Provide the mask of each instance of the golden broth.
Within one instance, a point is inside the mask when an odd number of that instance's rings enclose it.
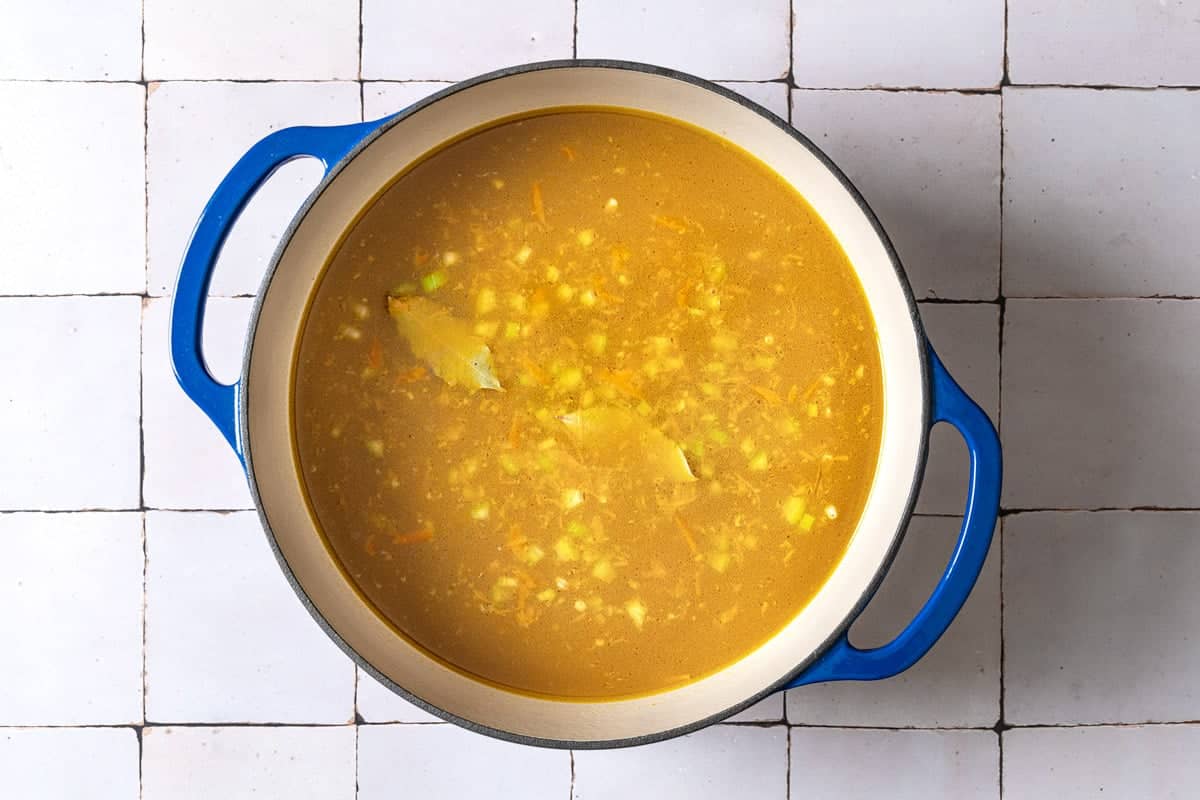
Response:
[[[521,691],[559,697],[618,697],[663,690],[709,675],[761,645],[800,612],[835,569],[857,524],[874,473],[881,435],[882,387],[873,320],[851,266],[832,234],[809,205],[767,166],[721,139],[665,118],[599,108],[562,110],[500,123],[444,146],[399,177],[356,222],[327,266],[308,313],[297,356],[294,396],[295,440],[310,503],[328,544],[366,599],[404,635],[450,665],[482,679]]]

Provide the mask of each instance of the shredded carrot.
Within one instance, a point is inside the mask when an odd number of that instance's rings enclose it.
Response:
[[[404,545],[418,543],[432,540],[434,532],[428,527],[401,534],[393,534],[391,538],[393,543],[397,545]]]
[[[368,367],[374,370],[380,369],[383,365],[383,357],[382,344],[378,337],[372,339],[370,350],[368,354]]]
[[[430,253],[423,248],[419,246],[413,249],[413,266],[420,267],[426,264],[430,258]]]
[[[364,542],[363,548],[368,556],[374,557],[378,552],[375,541],[375,534],[369,534]]]
[[[619,245],[613,247],[610,252],[610,265],[611,271],[615,274],[619,274],[623,269],[625,264],[630,260],[631,254],[628,248]]]
[[[607,291],[605,287],[605,280],[602,276],[596,275],[592,275],[592,288],[597,297],[607,302],[614,303],[624,302],[622,298]]]
[[[687,233],[690,230],[688,224],[680,218],[660,215],[652,215],[652,221],[657,225],[679,234]]]
[[[778,405],[782,404],[782,399],[778,393],[766,387],[753,385],[749,388],[761,397],[771,405]]]
[[[789,404],[794,403],[797,397],[799,392],[798,387],[794,384],[792,384],[788,392],[787,397],[787,401]]]
[[[824,375],[817,377],[817,379],[805,389],[801,396],[802,400],[807,401],[809,398],[823,382]]]
[[[543,369],[534,362],[525,356],[520,356],[520,360],[524,369],[533,377],[536,382],[543,386],[549,385],[549,378]]]
[[[520,432],[519,417],[514,414],[508,433],[507,442],[510,448],[516,449],[519,446],[521,437]]]
[[[404,371],[397,373],[395,377],[395,384],[401,384],[414,383],[422,380],[426,378],[428,374],[427,370],[422,366],[418,365]]]
[[[678,308],[683,309],[687,307],[688,303],[687,303],[690,286],[689,282],[685,281],[679,287],[676,294],[676,304]]]
[[[575,151],[570,147],[566,145],[562,145],[559,149],[566,158],[570,161],[574,161],[576,156]]]
[[[530,593],[530,589],[527,583],[523,582],[518,585],[517,592],[517,606],[515,618],[518,623],[521,627],[527,627],[533,622],[536,617],[536,611],[527,608],[527,601]]]
[[[531,198],[532,204],[532,214],[543,226],[546,222],[545,211],[540,181],[534,181],[532,188],[532,194]]]
[[[520,558],[524,552],[524,548],[528,541],[527,537],[522,533],[519,527],[514,525],[510,527],[509,533],[505,544],[513,555]]]
[[[698,555],[699,553],[694,537],[689,527],[677,511],[674,515],[674,520],[688,547],[693,555]]]
[[[603,370],[598,373],[598,378],[616,389],[622,394],[633,399],[644,400],[644,396],[634,381],[634,372],[630,370]]]

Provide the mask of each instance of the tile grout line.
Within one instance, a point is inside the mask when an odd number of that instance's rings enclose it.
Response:
[[[145,415],[145,322],[147,304],[149,259],[149,110],[150,90],[146,78],[146,25],[145,0],[140,3],[140,82],[143,87],[143,265],[142,297],[139,302],[138,402],[139,482],[138,486],[143,557],[141,624],[141,724],[135,728],[138,750],[138,799],[144,798],[144,762],[145,758],[144,727],[147,716],[147,692],[148,560],[147,516],[145,510],[146,455],[144,421]]]
[[[147,673],[147,651],[148,595],[147,591],[148,579],[148,544],[146,518],[144,511],[141,515],[142,543],[143,548],[142,619],[142,643],[141,652],[142,660],[141,724],[136,727],[136,732],[139,749],[138,769],[139,773],[139,798],[144,790],[142,784],[143,760],[143,738],[147,715],[147,694],[148,690]]]
[[[788,125],[794,128],[794,96],[796,87],[795,72],[795,37],[796,23],[795,0],[788,0],[787,32],[788,36],[787,67],[785,75],[785,93]],[[789,692],[785,689],[782,694],[781,702],[782,708],[782,721],[785,731],[784,737],[785,755],[785,800],[791,800],[791,779],[792,761],[791,752],[792,736],[789,718],[787,698]]]
[[[1023,295],[986,298],[914,297],[917,304],[930,305],[1000,305],[1010,300],[1041,302],[1088,302],[1139,301],[1180,301],[1187,302],[1200,300],[1200,295],[1170,294],[1151,294],[1147,295],[1117,295],[1095,296],[1065,295]],[[135,292],[0,293],[0,300],[15,299],[93,298],[104,297],[135,297],[147,300],[170,299],[172,294],[155,294],[144,292]],[[257,293],[242,293],[226,294],[212,293],[207,296],[211,299],[254,299]]]
[[[185,508],[149,506],[145,507],[31,509],[27,508],[0,508],[0,516],[23,514],[99,514],[103,513],[120,514],[156,512],[183,514],[205,514],[230,515],[254,512],[255,508]],[[1200,506],[1115,506],[1079,507],[1000,507],[1000,518],[1021,514],[1060,513],[1200,513]],[[912,513],[914,517],[960,519],[962,514],[920,511]]]
[[[572,59],[578,59],[578,36],[579,4],[579,0],[573,0],[573,23],[572,46]]]
[[[576,778],[575,753],[574,749],[569,749],[569,755],[570,775],[568,800],[574,800],[575,794],[574,795]]]
[[[791,773],[792,767],[791,748],[792,740],[791,742],[792,731],[790,726],[786,726],[786,721],[785,724],[785,799],[791,800],[790,790],[791,788]]]
[[[811,86],[792,83],[792,89],[810,91],[976,94],[991,95],[999,94],[1003,88],[1034,90],[1055,90],[1132,91],[1143,92],[1170,91],[1200,92],[1200,84],[1168,84],[1146,85],[1048,83],[1006,83],[1001,86],[986,87],[958,86],[897,86],[883,85],[861,86]],[[359,81],[353,78],[219,78],[171,77],[153,80],[141,79],[60,79],[48,78],[28,79],[0,78],[0,85],[13,84],[56,84],[145,85],[149,83],[221,83],[254,84],[295,83],[301,84],[354,83]],[[378,78],[364,79],[368,82],[393,83],[458,83],[462,78],[432,77],[415,77],[398,79]],[[707,78],[718,83],[770,84],[783,82],[783,78],[753,79],[733,77]]]
[[[455,724],[446,721],[426,722],[404,722],[395,720],[374,722],[253,722],[223,720],[219,721],[147,721],[143,723],[27,724],[0,724],[0,731],[13,730],[117,730],[128,729],[139,733],[149,729],[180,728],[241,728],[326,729],[376,727],[405,727],[450,726]],[[922,732],[996,732],[996,726],[979,725],[913,726],[819,723],[787,723],[783,721],[766,722],[719,722],[710,727],[738,728],[787,729],[820,729],[862,731]],[[1141,728],[1200,727],[1200,719],[1180,720],[1102,721],[1010,723],[1006,725],[1004,731],[1035,730],[1064,730],[1085,728]]]
[[[364,0],[358,0],[357,6],[358,18],[358,49],[357,82],[359,91],[360,113],[360,121],[366,121],[365,110],[365,84],[363,78],[363,45],[364,33],[363,10]]]
[[[999,230],[997,292],[999,302],[998,317],[998,370],[996,427],[998,436],[1002,429],[1003,415],[1003,365],[1006,303],[1004,276],[1005,129],[1004,88],[1010,84],[1008,43],[1009,35],[1009,0],[1004,0],[1001,90],[999,96],[999,201],[998,218]],[[998,571],[999,669],[999,718],[995,727],[997,738],[997,789],[1000,800],[1004,798],[1004,732],[1006,728],[1005,627],[1004,577],[1005,543],[1003,518],[996,520],[999,558]]]
[[[795,55],[795,13],[794,0],[788,0],[788,60],[785,78],[787,117],[789,125],[793,125],[793,113],[794,99],[793,95],[796,84],[794,71]],[[790,799],[790,787],[788,798]]]

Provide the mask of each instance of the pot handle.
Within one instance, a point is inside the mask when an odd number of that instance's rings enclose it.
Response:
[[[902,632],[888,644],[876,648],[860,649],[852,645],[845,630],[822,655],[783,688],[791,688],[819,682],[847,680],[876,680],[891,677],[909,668],[926,654],[946,630],[961,608],[975,584],[988,553],[998,514],[1002,463],[999,439],[988,417],[954,381],[933,350],[928,347],[932,389],[932,422],[948,422],[956,428],[965,440],[970,456],[970,472],[966,505],[959,536],[948,565],[928,600]]]
[[[321,161],[327,174],[339,162],[367,135],[385,120],[328,127],[290,127],[271,133],[248,150],[223,179],[202,211],[181,264],[172,304],[170,331],[170,352],[175,376],[182,389],[216,426],[244,464],[238,424],[239,382],[224,384],[215,380],[208,370],[202,355],[202,328],[208,289],[218,255],[235,221],[258,188],[283,164],[300,157],[313,157]]]

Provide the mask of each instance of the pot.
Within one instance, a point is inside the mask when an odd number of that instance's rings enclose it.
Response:
[[[170,350],[179,385],[211,419],[242,460],[263,526],[284,574],[319,625],[360,666],[398,694],[444,719],[495,737],[536,745],[587,748],[640,744],[689,732],[735,713],[772,692],[814,682],[887,678],[909,668],[931,648],[963,605],[984,563],[997,517],[1001,463],[999,441],[987,416],[953,381],[926,341],[914,298],[897,256],[873,212],[841,171],[809,140],[759,106],[712,83],[658,67],[611,61],[568,61],[525,65],[464,81],[385,119],[335,127],[296,127],[276,131],[252,147],[222,181],[202,213],[182,263],[173,302]],[[876,322],[884,386],[883,435],[876,474],[860,521],[839,566],[807,607],[765,644],[726,668],[681,688],[632,699],[595,701],[557,700],[524,695],[473,679],[436,661],[395,631],[361,597],[328,549],[304,498],[291,427],[291,368],[308,302],[345,230],[397,173],[446,140],[500,118],[544,108],[583,105],[639,109],[682,120],[737,144],[766,163],[799,190],[828,224],[854,265]],[[945,421],[959,429],[970,451],[969,490],[959,538],[946,570],[924,606],[893,642],[865,650],[850,644],[845,633],[881,581],[904,534],[923,475],[930,426]],[[240,379],[230,386],[216,382],[207,371],[200,350],[202,320],[211,272],[222,244],[249,197],[283,162],[309,156],[322,161],[327,174],[282,237],[254,306]]]

